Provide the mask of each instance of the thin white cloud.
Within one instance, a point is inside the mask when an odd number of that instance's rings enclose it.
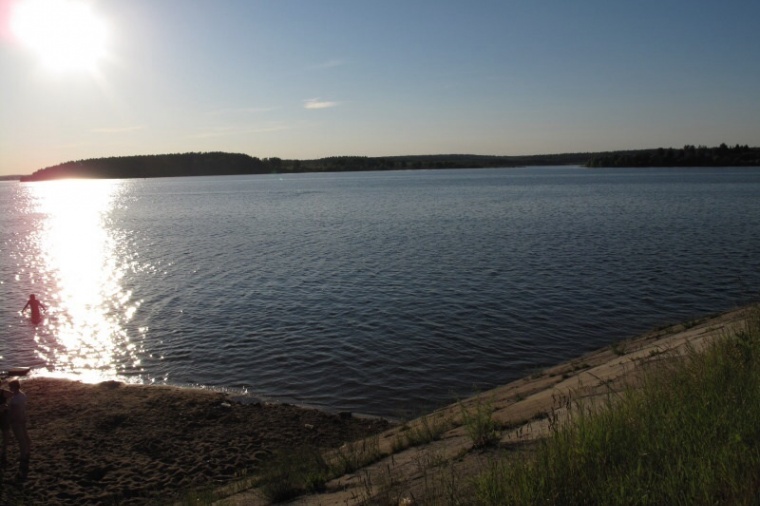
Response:
[[[304,109],[323,109],[335,107],[338,105],[338,102],[330,101],[324,101],[318,98],[304,100]]]
[[[139,126],[112,127],[107,127],[92,129],[91,131],[92,133],[107,134],[120,134],[132,132],[142,130],[146,127],[140,124]]]
[[[223,137],[241,135],[250,135],[280,131],[289,129],[289,127],[284,125],[274,125],[267,127],[262,127],[254,128],[250,127],[246,128],[226,127],[222,127],[203,132],[201,132],[191,135],[190,138],[199,139]]]
[[[277,108],[269,107],[241,107],[239,108],[226,108],[213,111],[208,114],[213,115],[219,115],[242,114],[256,114],[260,113],[269,112],[274,110]]]
[[[337,59],[333,59],[322,63],[316,64],[310,67],[312,69],[327,69],[334,68],[346,65],[346,62],[343,60]]]

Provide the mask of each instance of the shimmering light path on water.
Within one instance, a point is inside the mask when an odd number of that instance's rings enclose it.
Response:
[[[24,186],[17,214],[26,219],[28,226],[14,236],[18,247],[11,255],[18,270],[17,280],[27,279],[31,291],[36,291],[48,308],[46,317],[40,325],[32,327],[37,362],[52,365],[55,371],[75,374],[86,380],[95,381],[116,376],[125,364],[139,365],[139,344],[131,343],[125,328],[138,306],[121,284],[126,268],[118,236],[109,226],[109,218],[122,183],[117,181],[64,181],[45,184]]]
[[[659,325],[729,308],[757,298],[760,275],[760,169],[648,169],[612,171],[556,168],[359,173],[0,184],[2,262],[0,272],[5,304],[0,320],[7,334],[0,347],[5,365],[34,365],[44,371],[77,376],[92,381],[107,378],[225,388],[278,399],[389,416],[411,415]],[[18,312],[32,292],[50,307],[46,319],[36,327]]]

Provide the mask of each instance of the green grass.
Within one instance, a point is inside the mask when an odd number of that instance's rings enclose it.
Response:
[[[622,356],[626,354],[627,350],[626,349],[626,343],[624,342],[619,342],[610,346],[611,351],[616,355],[618,356]]]
[[[284,502],[305,493],[322,491],[331,474],[330,467],[318,449],[305,447],[296,449],[277,452],[267,464],[262,474],[260,482],[262,495],[272,503]]]
[[[442,415],[434,415],[422,416],[415,424],[405,424],[399,431],[393,443],[392,452],[395,453],[411,447],[423,445],[440,439],[443,434],[452,427],[452,423]]]
[[[492,404],[479,401],[471,408],[465,408],[464,405],[460,404],[463,425],[464,425],[468,435],[471,439],[473,444],[473,448],[484,448],[496,445],[499,441],[501,436],[499,424],[491,417],[494,410]]]
[[[755,312],[743,331],[716,341],[700,354],[691,349],[684,359],[666,368],[647,371],[641,387],[610,395],[602,409],[577,404],[569,421],[555,428],[548,439],[539,443],[533,456],[520,460],[494,460],[490,470],[476,479],[478,504],[646,505],[675,504],[760,504],[760,313]]]
[[[347,443],[342,447],[325,454],[320,449],[303,447],[276,453],[266,466],[258,482],[261,493],[271,503],[284,502],[306,493],[323,492],[328,481],[336,477],[353,472],[383,457],[379,449],[379,438],[375,436],[358,441]]]
[[[351,473],[381,459],[385,455],[380,451],[379,440],[379,436],[376,435],[362,440],[347,443],[333,452],[328,458],[331,473],[333,477]]]

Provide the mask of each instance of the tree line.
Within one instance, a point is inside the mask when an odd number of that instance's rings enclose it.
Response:
[[[688,145],[681,149],[665,148],[645,150],[592,153],[575,153],[511,156],[464,155],[460,154],[375,157],[357,156],[336,156],[310,160],[271,158],[260,158],[238,153],[209,152],[111,157],[71,161],[41,169],[28,176],[19,176],[20,181],[38,181],[68,178],[111,178],[115,179],[196,176],[239,175],[279,173],[364,171],[475,168],[495,168],[552,165],[584,165],[588,167],[665,167],[688,166],[760,166],[760,148],[737,145],[732,148],[722,144],[716,148]]]
[[[100,158],[71,161],[41,169],[28,176],[21,176],[20,181],[38,181],[68,178],[139,178],[257,174],[280,173],[364,171],[390,170],[508,167],[531,165],[541,165],[584,164],[588,159],[588,154],[569,154],[508,157],[504,156],[464,155],[436,155],[377,157],[355,156],[336,156],[311,160],[283,159],[275,157],[262,159],[245,154],[217,152],[129,156]]]
[[[216,175],[257,174],[268,172],[268,164],[257,158],[242,154],[214,152],[194,153],[128,156],[88,159],[68,162],[41,169],[28,176],[21,176],[20,181],[38,181],[67,178],[112,178],[116,179]]]
[[[711,166],[760,166],[760,148],[751,148],[747,145],[736,144],[733,148],[723,143],[719,146],[711,148],[701,145],[697,147],[693,145],[685,145],[682,149],[666,148],[661,148],[650,150],[627,151],[604,153],[593,156],[587,163],[587,167],[678,167]]]

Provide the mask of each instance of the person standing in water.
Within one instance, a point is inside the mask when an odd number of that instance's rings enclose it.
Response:
[[[22,310],[22,314],[27,308],[31,308],[31,318],[33,323],[39,323],[42,319],[40,309],[47,310],[46,306],[36,299],[34,294],[31,294],[26,304]]]
[[[31,442],[31,440],[27,431],[27,408],[26,410],[27,396],[20,388],[20,382],[16,380],[9,381],[9,387],[12,395],[8,403],[8,416],[11,428],[19,444],[20,462],[18,477],[19,481],[24,482],[28,476]]]

